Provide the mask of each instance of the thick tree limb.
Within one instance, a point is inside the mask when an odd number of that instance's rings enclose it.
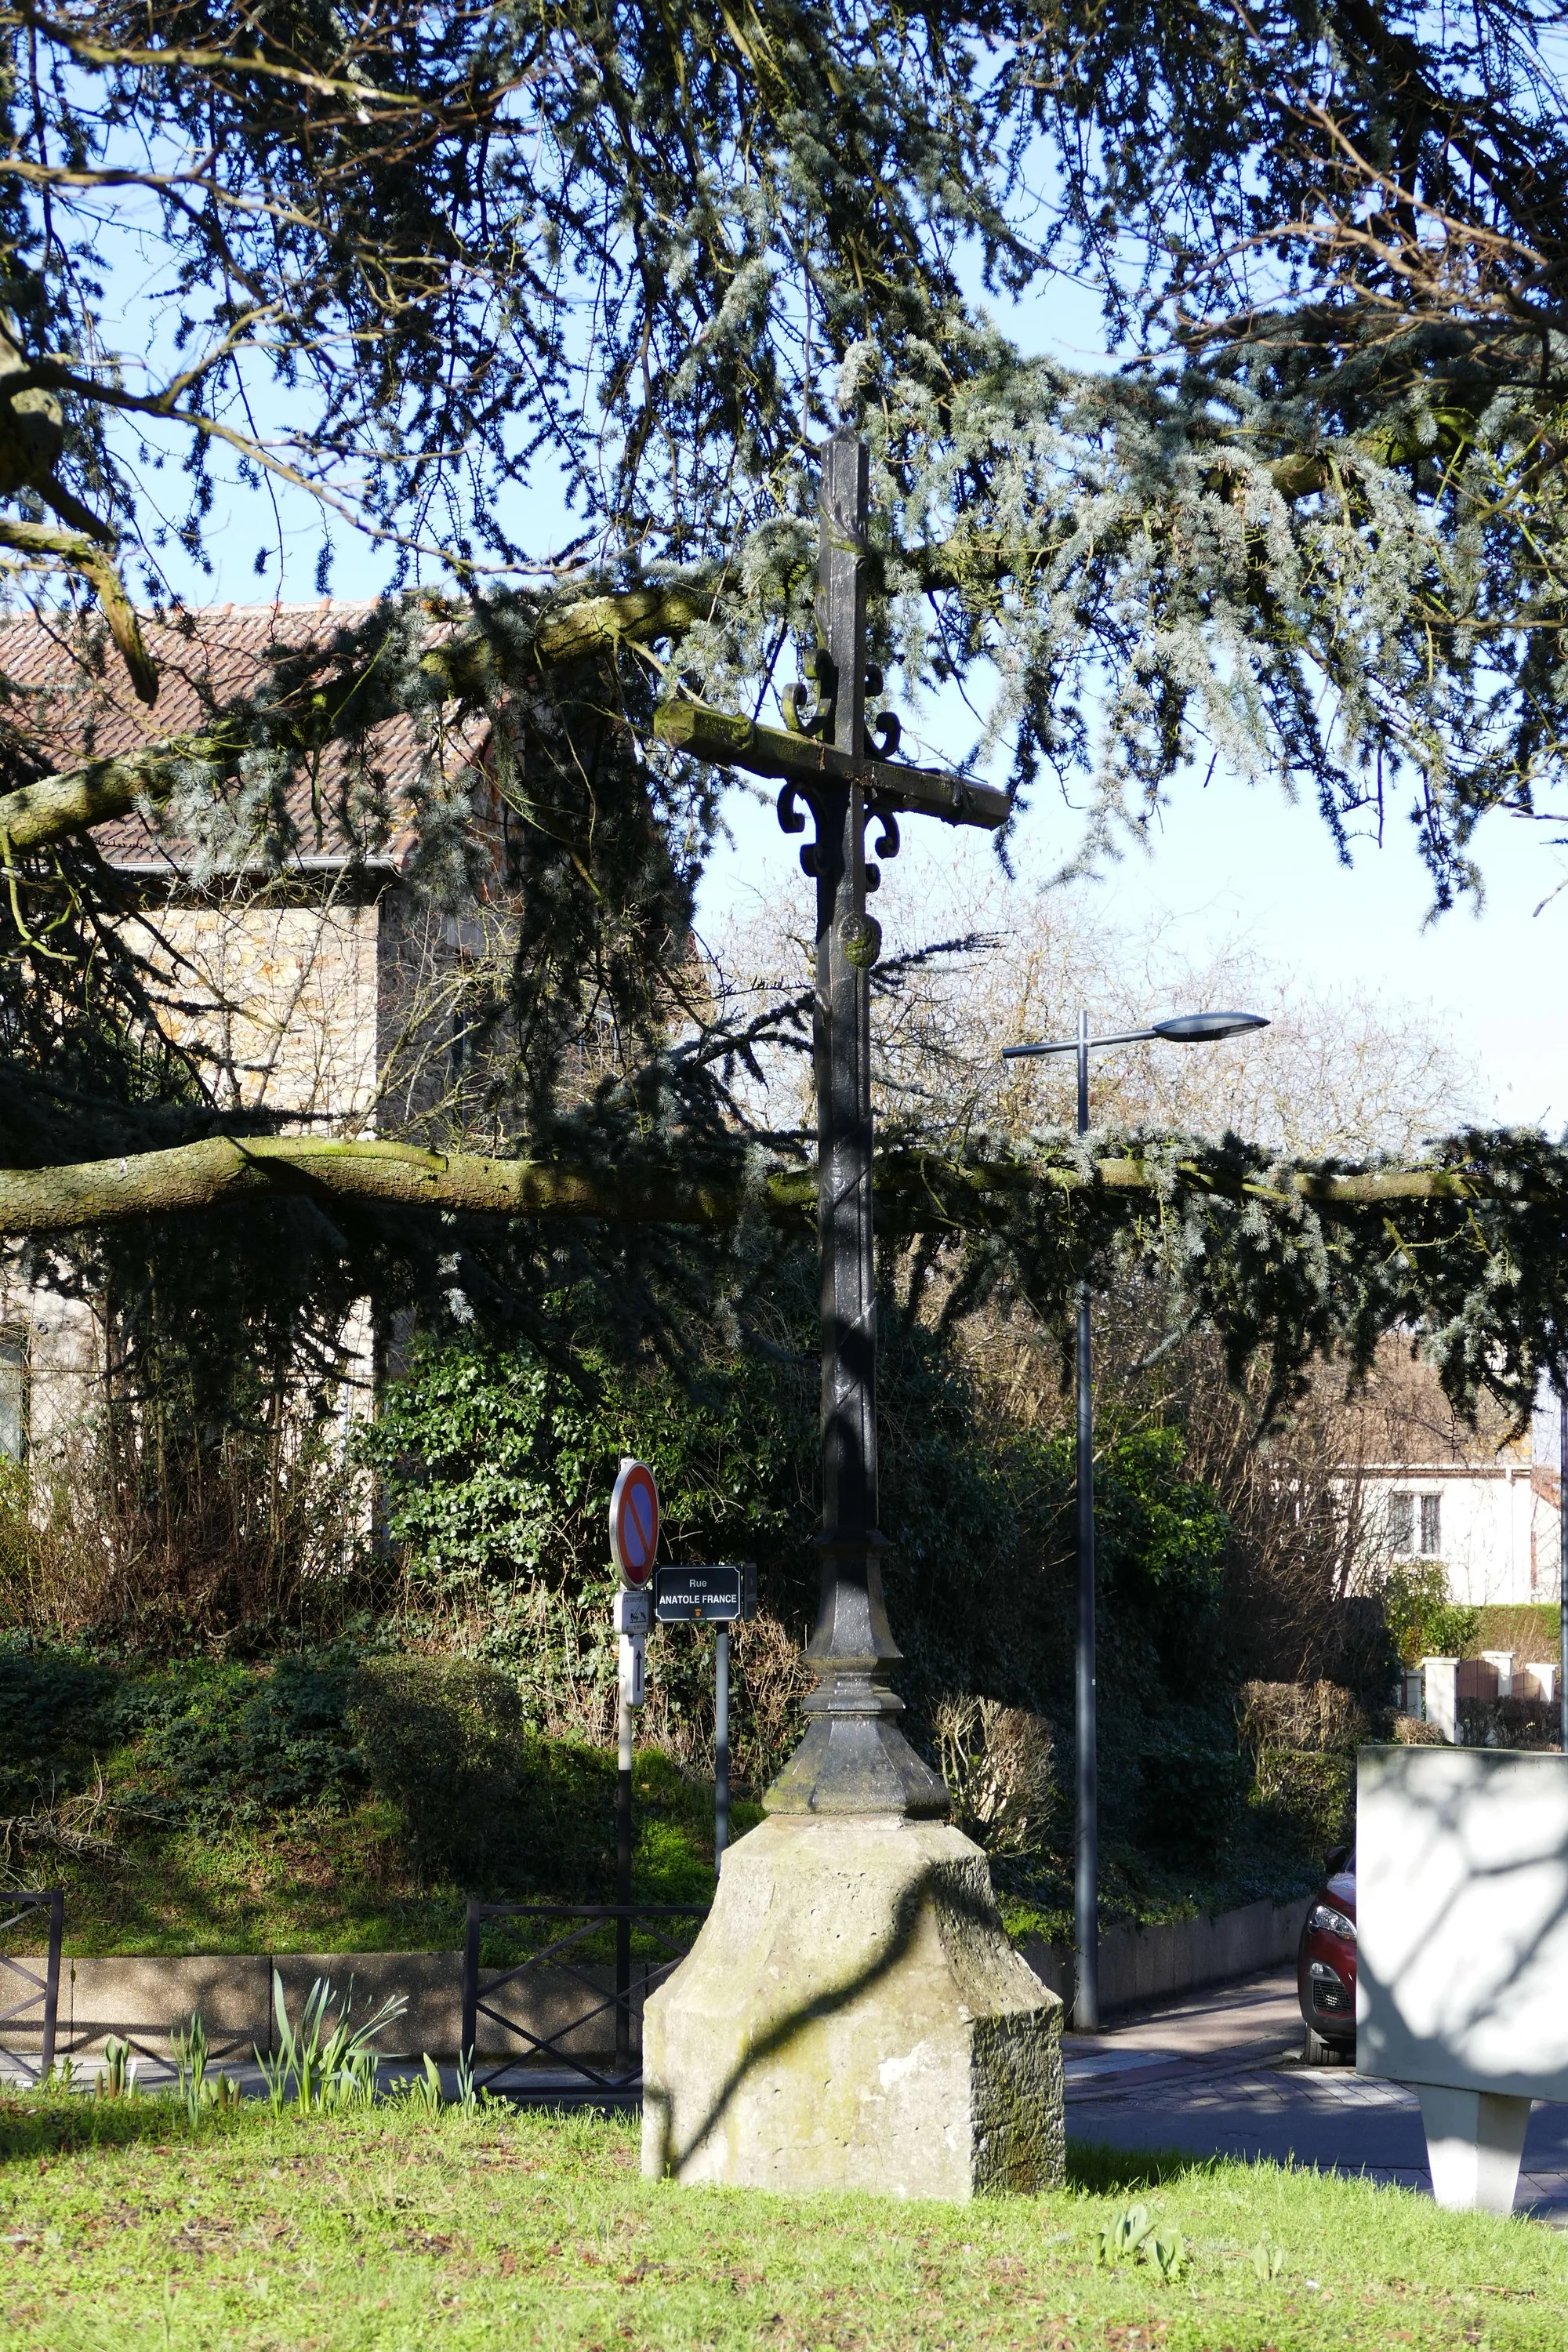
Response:
[[[142,799],[156,804],[171,796],[178,766],[186,761],[205,762],[228,757],[239,747],[238,730],[169,737],[124,755],[103,757],[42,779],[0,797],[0,834],[16,855],[37,850],[131,812]]]
[[[220,1136],[168,1150],[71,1165],[0,1171],[0,1234],[41,1236],[146,1216],[194,1211],[237,1198],[303,1192],[392,1205],[525,1218],[590,1217],[710,1226],[733,1223],[742,1211],[741,1191],[683,1184],[678,1177],[640,1184],[543,1162],[433,1152],[394,1142],[268,1137],[238,1139]]]
[[[42,1238],[97,1225],[204,1209],[234,1199],[300,1192],[388,1205],[528,1219],[587,1218],[716,1229],[734,1224],[751,1203],[777,1223],[808,1220],[814,1208],[816,1178],[812,1169],[775,1172],[754,1195],[739,1182],[690,1183],[673,1171],[623,1178],[551,1162],[434,1152],[395,1142],[268,1137],[240,1139],[222,1136],[163,1150],[63,1166],[0,1170],[0,1234]],[[887,1229],[900,1234],[987,1223],[985,1202],[999,1196],[1032,1192],[1076,1192],[1090,1182],[1113,1192],[1154,1192],[1160,1177],[1152,1164],[1131,1158],[1104,1159],[1089,1180],[1072,1164],[963,1163],[934,1154],[896,1150],[878,1157],[876,1184]],[[1285,1190],[1242,1180],[1229,1183],[1207,1174],[1208,1188],[1238,1199],[1304,1197],[1317,1206],[1352,1210],[1400,1201],[1474,1199],[1496,1189],[1470,1171],[1427,1168],[1326,1176],[1300,1171],[1284,1178]]]
[[[139,698],[149,706],[158,698],[158,677],[142,636],[139,618],[110,553],[98,542],[111,536],[67,493],[52,482],[44,494],[79,527],[68,531],[9,517],[0,518],[0,544],[31,555],[51,556],[84,577],[96,592]]]
[[[843,783],[860,782],[877,808],[927,813],[956,824],[974,824],[994,830],[1005,823],[1013,805],[1007,793],[950,774],[872,756],[852,757],[811,736],[777,730],[690,701],[672,700],[660,704],[655,713],[654,732],[659,740],[702,761],[805,785],[821,779]]]
[[[625,643],[650,643],[666,636],[679,635],[710,615],[714,597],[686,585],[647,588],[585,598],[546,614],[535,637],[535,649],[542,662],[552,665],[615,649]]]

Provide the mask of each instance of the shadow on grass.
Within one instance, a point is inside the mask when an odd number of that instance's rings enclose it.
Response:
[[[130,2098],[110,2100],[67,2094],[26,2100],[0,2099],[0,2164],[20,2162],[95,2147],[113,2147],[192,2137],[192,2128],[184,2112],[173,2101]],[[203,2131],[226,2127],[228,2118],[204,2120]]]
[[[1130,2149],[1075,2138],[1068,2141],[1066,2158],[1066,2186],[1084,2192],[1108,2194],[1156,2187],[1172,2181],[1210,2175],[1231,2159],[1199,2156],[1179,2149]]]

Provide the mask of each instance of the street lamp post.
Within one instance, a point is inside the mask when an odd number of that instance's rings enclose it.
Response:
[[[1078,1566],[1078,1628],[1076,1659],[1076,1758],[1075,1937],[1078,1970],[1072,2020],[1078,2032],[1099,2031],[1098,1789],[1096,1585],[1090,1291],[1084,1280],[1077,1295],[1075,1471]],[[1084,1136],[1089,1126],[1089,1055],[1092,1050],[1156,1039],[1186,1044],[1215,1041],[1268,1025],[1265,1016],[1237,1012],[1211,1012],[1172,1016],[1140,1030],[1091,1037],[1089,1012],[1080,1009],[1076,1038],[1012,1046],[1002,1050],[1005,1061],[1073,1052],[1077,1060],[1077,1132]]]

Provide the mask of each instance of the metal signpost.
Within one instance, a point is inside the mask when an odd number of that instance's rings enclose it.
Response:
[[[1076,1488],[1078,1565],[1078,1625],[1075,1703],[1076,1759],[1075,1943],[1078,1965],[1072,2022],[1079,2032],[1099,2031],[1098,1958],[1098,1769],[1096,1589],[1090,1292],[1086,1281],[1078,1289],[1076,1346]],[[1080,1009],[1076,1038],[1005,1047],[1004,1061],[1073,1053],[1077,1060],[1077,1132],[1084,1136],[1089,1126],[1089,1052],[1106,1047],[1155,1040],[1181,1043],[1212,1042],[1269,1024],[1264,1016],[1237,1012],[1212,1012],[1172,1016],[1138,1031],[1091,1037],[1089,1012]]]
[[[616,1595],[614,1622],[618,1639],[616,1864],[616,2061],[623,2066],[630,2062],[630,1954],[632,1885],[632,1795],[634,1748],[634,1711],[644,1704],[645,1646],[651,1622],[651,1582],[655,1570],[661,1517],[657,1485],[647,1465],[624,1456],[609,1504],[609,1528],[612,1555],[624,1588]]]
[[[818,1682],[805,1703],[808,1730],[766,1797],[769,1812],[945,1816],[950,1807],[942,1780],[915,1754],[896,1726],[903,1704],[886,1681],[898,1656],[883,1601],[878,1496],[869,978],[880,949],[880,929],[865,909],[880,877],[866,856],[866,828],[877,824],[876,856],[898,853],[900,816],[912,812],[996,830],[1010,814],[1006,793],[961,778],[894,761],[900,726],[890,713],[867,723],[866,697],[882,688],[866,654],[868,451],[847,426],[824,447],[813,686],[787,689],[782,731],[679,699],[662,706],[654,722],[660,740],[708,761],[783,780],[777,813],[786,833],[815,832],[800,860],[816,887],[814,1050],[818,1134],[818,1221],[821,1252],[823,1524],[820,1608],[807,1655]]]
[[[654,1611],[658,1622],[713,1622],[715,1626],[715,1866],[720,1873],[729,1840],[730,1807],[730,1623],[756,1613],[756,1570],[753,1563],[743,1566],[667,1567],[655,1571]]]

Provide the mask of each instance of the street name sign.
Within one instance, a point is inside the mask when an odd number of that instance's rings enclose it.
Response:
[[[654,1612],[658,1622],[732,1622],[756,1613],[755,1566],[717,1565],[696,1567],[663,1567],[656,1571],[654,1586]]]

